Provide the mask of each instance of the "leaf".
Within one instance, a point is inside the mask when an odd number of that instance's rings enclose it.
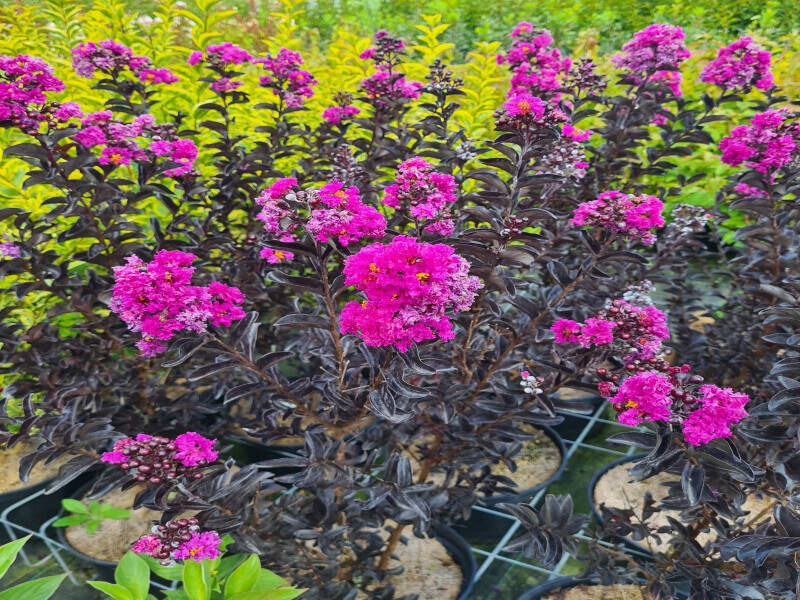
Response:
[[[85,505],[81,502],[77,500],[69,498],[66,498],[61,501],[63,508],[70,512],[77,514],[89,514],[89,511]]]
[[[88,523],[86,527],[86,533],[91,534],[95,533],[99,526],[100,522],[99,520],[93,520]]]
[[[693,465],[687,462],[684,467],[681,479],[681,485],[685,496],[691,506],[696,506],[699,502],[704,483],[705,474],[703,468],[698,465]]]
[[[254,587],[258,579],[259,573],[261,569],[260,562],[257,555],[251,554],[239,567],[238,566],[228,578],[225,585],[225,597],[226,599],[236,594],[251,591]]]
[[[90,517],[87,515],[69,515],[58,519],[51,525],[54,527],[65,527],[84,523],[90,520]]]
[[[0,549],[0,579],[5,574],[10,566],[14,561],[23,545],[30,539],[31,535],[27,536],[3,545]]]
[[[287,581],[271,571],[262,568],[259,573],[258,579],[254,587],[257,590],[270,590],[278,588],[285,587],[289,585],[288,581]]]
[[[103,592],[115,600],[134,600],[130,592],[124,587],[120,585],[103,581],[88,581],[87,583],[91,586]]]
[[[131,514],[128,510],[116,507],[107,506],[102,508],[102,514],[105,518],[116,519],[125,519],[130,518]]]
[[[150,584],[150,570],[146,562],[133,552],[128,551],[120,561],[115,570],[115,581],[131,592],[133,600],[146,600]]]
[[[63,574],[43,578],[23,583],[9,589],[0,592],[0,600],[47,600],[53,595],[67,574]]]
[[[184,563],[183,576],[184,587],[187,595],[193,600],[208,600],[210,595],[210,585],[206,578],[206,574],[202,563],[193,560],[189,560]]]

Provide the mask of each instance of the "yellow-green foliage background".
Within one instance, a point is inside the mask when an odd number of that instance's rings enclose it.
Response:
[[[58,99],[78,102],[87,110],[101,110],[104,96],[91,88],[94,81],[76,76],[72,69],[70,49],[79,43],[112,38],[153,59],[155,65],[169,67],[182,80],[177,84],[163,87],[153,114],[162,122],[178,111],[186,115],[185,125],[192,128],[205,116],[198,106],[215,97],[206,84],[197,82],[202,69],[185,64],[190,52],[224,41],[232,41],[259,55],[285,46],[301,52],[309,69],[319,81],[315,95],[299,118],[313,123],[339,90],[356,91],[359,81],[370,72],[370,63],[357,57],[371,43],[368,31],[357,32],[353,26],[329,27],[322,15],[318,24],[331,30],[325,38],[317,36],[318,28],[310,26],[303,0],[262,1],[253,12],[218,0],[159,0],[155,2],[126,2],[122,0],[20,0],[0,7],[0,54],[26,53],[47,59],[67,87]],[[422,80],[433,59],[442,57],[465,82],[465,94],[453,119],[477,140],[492,136],[493,114],[507,90],[508,73],[494,58],[507,40],[499,34],[493,42],[477,27],[469,41],[471,47],[461,48],[447,39],[463,40],[450,35],[452,26],[437,14],[423,15],[411,28],[413,39],[406,39],[409,55],[404,70],[411,79]],[[22,189],[26,164],[14,158],[4,158],[0,164],[0,206],[18,206],[39,217],[47,211],[43,202],[51,192],[40,185]],[[681,201],[710,205],[729,170],[720,163],[714,149],[704,149],[680,165],[685,173],[707,172],[708,177],[685,190]],[[800,33],[769,39],[756,33],[755,37],[772,52],[776,80],[794,97],[798,90]],[[687,40],[694,54],[684,67],[683,94],[696,98],[706,88],[696,81],[701,68],[715,54],[716,48],[731,41],[736,35],[720,36],[701,34]],[[609,54],[596,55],[605,40],[592,28],[571,36],[573,48],[566,48],[556,39],[564,51],[578,57],[591,54],[609,74]],[[270,117],[268,112],[236,107],[235,130],[247,134]],[[16,314],[28,324],[44,317],[48,299],[30,296]],[[254,103],[271,99],[270,92],[257,86],[259,66],[247,66],[244,81]],[[25,140],[23,135],[13,130],[0,131],[0,144],[4,147]],[[430,6],[457,18],[452,2],[434,2]],[[730,122],[715,125],[714,134],[717,140],[732,126]],[[199,168],[209,174],[208,153],[200,156]],[[166,209],[154,203],[143,208],[157,215]],[[63,333],[69,335],[69,316],[60,316]],[[8,294],[0,296],[0,306],[11,300]],[[598,10],[598,26],[608,16]],[[737,121],[745,117],[739,113],[730,115]],[[464,23],[454,23],[455,28],[463,31]],[[196,140],[200,148],[209,140]],[[69,247],[59,249],[69,257]]]

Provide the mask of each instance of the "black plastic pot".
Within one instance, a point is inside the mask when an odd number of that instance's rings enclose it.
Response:
[[[14,508],[12,506],[25,500],[45,489],[55,481],[55,476],[32,485],[0,494],[0,514],[4,514],[9,522],[32,531],[38,531],[47,520],[60,511],[61,507],[61,499],[69,497],[86,482],[86,477],[79,477],[51,494],[40,494],[35,498]],[[0,543],[4,543],[10,540],[5,527],[0,527]],[[25,534],[21,530],[15,530],[18,538]]]
[[[433,530],[434,536],[445,548],[452,557],[455,562],[460,566],[462,573],[462,583],[460,593],[456,600],[466,600],[471,592],[475,582],[475,577],[477,570],[477,564],[473,553],[466,541],[451,528],[443,525],[434,525]]]
[[[595,519],[599,522],[603,519],[594,499],[594,490],[600,478],[610,470],[615,467],[622,464],[634,461],[645,456],[648,453],[639,453],[628,456],[624,456],[617,459],[599,469],[592,477],[587,488],[588,501]],[[648,547],[625,537],[618,538],[629,546],[638,550],[648,555],[652,554]]]
[[[561,455],[561,462],[556,472],[547,479],[533,487],[506,494],[497,494],[481,499],[481,504],[490,507],[496,506],[501,503],[508,503],[521,502],[529,499],[542,489],[560,477],[565,469],[566,463],[564,459],[567,451],[565,444],[561,436],[553,429],[548,426],[542,425],[535,425],[534,427],[543,431],[551,438],[556,445]]]
[[[584,584],[593,584],[592,580],[588,579],[579,579],[572,577],[560,577],[558,578],[544,582],[530,589],[521,595],[517,600],[540,600],[545,595],[561,589],[566,589]]]

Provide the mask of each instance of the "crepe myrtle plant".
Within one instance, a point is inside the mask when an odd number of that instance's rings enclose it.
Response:
[[[785,598],[796,596],[800,582],[795,562],[800,542],[800,513],[797,498],[800,470],[796,442],[798,328],[797,283],[787,279],[780,303],[759,313],[765,327],[779,327],[782,333],[770,333],[764,340],[782,352],[767,379],[776,393],[766,401],[751,400],[748,396],[704,382],[686,365],[677,368],[657,359],[644,361],[627,356],[622,371],[604,367],[597,368],[606,395],[620,414],[620,423],[644,425],[640,430],[616,434],[607,441],[646,450],[645,456],[631,462],[629,475],[632,480],[645,480],[659,473],[672,473],[673,480],[665,485],[666,494],[656,502],[648,492],[637,511],[599,505],[600,521],[588,527],[589,517],[574,514],[571,497],[548,495],[541,506],[505,505],[521,522],[524,533],[507,546],[551,565],[558,562],[565,551],[586,562],[584,574],[596,576],[604,584],[624,580],[644,584],[651,598]],[[565,343],[581,344],[586,352],[596,353],[600,347],[627,354],[635,337],[620,337],[631,330],[619,322],[598,335],[598,323],[562,324],[558,328]],[[668,541],[669,547],[653,553],[652,561],[632,558],[617,540],[623,535],[643,545]],[[656,528],[645,522],[662,511],[669,511],[666,525]],[[632,313],[622,303],[611,303],[615,315]],[[746,511],[745,500],[755,497],[762,501]],[[652,330],[654,323],[646,318],[643,323]],[[658,371],[671,373],[662,379]],[[638,374],[623,373],[631,368]]]
[[[45,62],[26,56],[2,58],[0,118],[23,139],[5,152],[31,164],[26,185],[52,188],[45,219],[18,209],[2,209],[14,235],[0,245],[0,266],[18,300],[2,308],[2,373],[15,376],[3,397],[20,399],[22,408],[6,411],[7,441],[17,444],[34,431],[45,440],[21,465],[23,477],[34,464],[72,454],[51,490],[90,469],[105,466],[90,495],[138,485],[135,505],[163,511],[162,519],[133,549],[164,561],[182,560],[194,549],[216,559],[215,539],[229,531],[238,545],[318,599],[353,599],[359,590],[376,599],[402,596],[391,580],[402,567],[391,559],[406,535],[430,533],[437,522],[465,516],[483,497],[514,490],[514,480],[491,472],[499,463],[512,467],[528,435],[521,426],[559,423],[561,409],[586,407],[558,396],[566,385],[605,393],[630,425],[642,420],[655,429],[638,442],[657,448],[642,468],[657,471],[685,458],[711,456],[724,465],[689,472],[694,500],[710,491],[696,483],[730,471],[739,485],[756,486],[767,467],[749,467],[728,437],[745,412],[743,393],[681,370],[665,352],[667,316],[645,301],[648,278],[667,289],[669,316],[682,325],[691,322],[679,300],[695,290],[681,281],[712,217],[684,206],[669,223],[663,205],[704,174],[687,175],[671,160],[715,142],[706,128],[724,103],[741,101],[726,86],[719,97],[684,98],[679,94],[680,65],[688,55],[680,28],[657,24],[637,34],[615,61],[619,78],[609,84],[586,58],[573,63],[556,48],[549,33],[521,22],[500,61],[510,66],[510,89],[497,114],[494,140],[471,139],[455,120],[462,83],[443,63],[433,63],[423,84],[403,75],[405,43],[382,31],[362,57],[373,69],[356,90],[343,90],[314,126],[293,121],[317,83],[295,51],[257,57],[231,43],[216,44],[187,57],[211,97],[196,130],[184,129],[182,115],[154,118],[159,94],[168,93],[170,77],[114,43],[83,44],[75,53],[76,68],[110,95],[108,110],[84,115],[80,107],[47,99],[64,87]],[[219,452],[234,434],[267,443],[302,441],[296,455],[237,468]],[[239,131],[236,114],[251,107],[243,82],[259,69],[258,82],[276,98],[255,108],[265,118],[255,131]],[[34,303],[48,318],[25,330],[14,312]],[[755,88],[765,88],[764,57],[757,58]],[[677,328],[674,353],[682,357],[684,327]],[[715,518],[694,501],[700,524]],[[716,84],[729,68],[723,64],[708,77]],[[166,208],[154,215],[152,201]]]

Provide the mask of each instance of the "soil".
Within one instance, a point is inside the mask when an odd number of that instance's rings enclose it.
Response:
[[[15,444],[11,449],[0,450],[0,494],[28,487],[41,482],[56,475],[60,467],[66,459],[66,457],[58,459],[49,465],[44,465],[42,461],[36,464],[29,475],[28,482],[22,482],[19,477],[19,461],[25,456],[32,453],[35,449],[35,444]]]
[[[522,450],[515,460],[517,469],[513,472],[504,464],[500,463],[492,468],[492,474],[505,476],[514,480],[520,490],[529,489],[545,481],[555,474],[562,462],[562,458],[559,448],[550,436],[542,430],[524,424],[521,428],[527,433],[535,435],[534,437],[524,442]]]
[[[623,463],[612,468],[600,478],[594,490],[594,504],[624,509],[632,509],[637,515],[641,514],[641,510],[645,492],[649,491],[657,503],[667,495],[667,488],[662,484],[680,480],[679,476],[668,473],[660,473],[644,481],[631,482],[628,473],[631,463]],[[680,522],[679,511],[660,511],[650,516],[646,522],[653,530],[669,524],[667,516],[671,516]],[[664,552],[669,549],[670,534],[656,534],[660,541],[651,538],[635,542],[648,547],[653,551]],[[770,499],[749,496],[742,508],[754,517],[770,504]],[[700,533],[696,539],[701,546],[716,537],[715,533],[709,531]]]
[[[393,553],[398,559],[390,559],[388,566],[389,570],[401,565],[405,568],[402,573],[391,578],[391,582],[396,590],[396,598],[416,593],[421,600],[456,600],[460,592],[463,578],[461,567],[456,563],[443,545],[434,538],[418,538],[410,533],[406,536],[407,544],[399,543]],[[359,592],[358,600],[366,598],[363,592]]]
[[[85,525],[74,525],[66,528],[65,533],[66,539],[72,547],[84,554],[96,559],[113,562],[118,562],[140,536],[149,533],[154,521],[160,520],[161,516],[160,512],[142,508],[131,510],[136,495],[140,490],[139,485],[122,492],[116,489],[98,500],[101,504],[127,509],[132,513],[128,519],[104,519],[94,533],[87,534]]]
[[[614,584],[616,585],[604,586],[581,585],[553,592],[542,597],[542,600],[645,600],[646,597],[638,586],[632,585]]]

